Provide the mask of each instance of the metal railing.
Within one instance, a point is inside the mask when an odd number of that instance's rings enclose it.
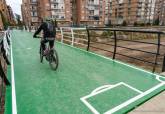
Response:
[[[161,35],[165,34],[164,32],[156,30],[150,29],[144,29],[140,28],[140,29],[120,28],[95,27],[85,28],[77,28],[65,27],[61,27],[59,31],[61,34],[59,35],[61,39],[61,42],[67,41],[68,42],[73,46],[80,43],[76,42],[75,41],[76,37],[74,36],[77,34],[81,34],[81,31],[85,31],[86,29],[87,36],[84,32],[84,37],[86,37],[86,41],[85,45],[84,44],[80,44],[80,45],[84,45],[86,48],[87,52],[88,50],[89,52],[90,48],[94,48],[98,50],[100,50],[105,51],[113,54],[112,59],[116,59],[116,55],[124,56],[125,57],[142,62],[146,63],[150,65],[153,65],[152,72],[156,72],[155,71],[157,65],[161,66],[162,64],[161,65],[158,61],[158,56],[160,56],[164,57],[164,63],[165,65],[165,61],[164,52],[162,55],[160,52],[160,46],[161,46],[165,47],[165,45],[164,45],[160,43]],[[157,43],[149,42],[138,40],[126,39],[118,37],[118,32],[129,33],[149,34],[153,34],[157,36],[156,37]],[[132,42],[138,44],[145,44],[156,46],[156,51],[154,52],[141,49],[131,48],[126,46],[122,46],[118,44],[119,41]],[[147,60],[143,58],[140,58],[128,55],[118,52],[118,48],[120,48],[133,51],[141,52],[147,54],[149,54],[154,56],[154,61]],[[108,35],[108,39],[110,39],[114,41],[110,43],[107,42],[104,42],[92,41],[91,37],[101,37],[99,36],[95,36],[91,33],[92,31],[111,32],[113,33],[111,37],[109,36]],[[92,44],[96,43],[94,44],[100,44],[108,46],[108,45],[113,47],[113,50],[109,50],[94,46]],[[164,71],[165,70],[165,66],[163,65],[162,71]],[[76,31],[80,31],[80,33],[76,33]]]
[[[10,85],[10,83],[8,79],[7,78],[6,74],[7,70],[7,66],[6,66],[7,64],[10,65],[9,57],[8,59],[10,53],[9,52],[10,46],[9,48],[10,44],[10,34],[9,30],[1,32],[0,33],[0,113],[3,109],[2,108],[4,97],[5,87],[6,85]]]
[[[87,50],[89,50],[90,47],[98,49],[112,53],[113,53],[113,57],[111,58],[115,59],[116,57],[116,55],[118,55],[122,56],[136,60],[150,64],[154,65],[153,66],[152,72],[155,72],[155,69],[157,65],[162,65],[156,61],[158,61],[158,56],[161,55],[159,56],[164,56],[164,54],[160,54],[160,46],[165,46],[165,45],[164,45],[160,43],[161,35],[165,33],[160,31],[155,30],[137,29],[130,29],[122,28],[124,29],[116,28],[87,28],[88,37],[89,41],[88,42],[88,46]],[[153,34],[157,35],[157,43],[146,42],[140,41],[137,40],[137,41],[125,39],[119,38],[117,36],[117,32],[125,32],[134,33],[149,34]],[[90,36],[91,38],[90,31],[109,31],[113,32],[113,38],[110,38],[114,40],[114,44],[104,43],[93,41],[91,43]],[[122,46],[118,45],[118,41],[124,41],[137,43],[148,44],[157,46],[156,52],[152,52],[139,49],[130,48],[126,46]],[[127,55],[117,52],[117,48],[121,48],[129,50],[138,51],[136,52],[141,52],[153,55],[155,55],[155,57],[154,62],[148,60],[142,59],[136,57],[132,57],[128,55]],[[90,45],[93,43],[102,44],[106,45],[110,45],[114,47],[114,49],[115,50],[111,51],[105,49],[103,49],[96,47]]]
[[[73,46],[76,45],[80,45],[84,47],[87,47],[88,41],[87,37],[86,28],[78,28],[64,27],[60,27],[60,29],[56,31],[58,32],[56,33],[61,33],[56,35],[59,36],[61,39],[62,44],[63,42],[67,42],[69,44]]]

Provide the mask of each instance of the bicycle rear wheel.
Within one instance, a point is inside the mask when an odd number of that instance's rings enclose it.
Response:
[[[52,70],[56,70],[57,69],[59,64],[59,60],[58,55],[56,50],[52,50],[52,52],[50,54],[49,64]]]

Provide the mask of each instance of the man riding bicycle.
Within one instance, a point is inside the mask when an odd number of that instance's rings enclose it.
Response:
[[[54,23],[53,19],[47,18],[44,23],[43,21],[42,23],[38,29],[34,34],[33,37],[36,38],[39,33],[43,30],[43,39],[41,40],[41,44],[42,48],[44,51],[45,54],[46,52],[45,51],[46,47],[45,43],[49,42],[50,48],[51,49],[53,49],[54,45],[55,38],[56,34],[56,28],[57,26],[56,19]]]

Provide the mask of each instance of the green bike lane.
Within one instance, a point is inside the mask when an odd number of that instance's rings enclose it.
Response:
[[[6,95],[5,114],[15,114],[12,108],[13,103],[11,99],[16,99],[16,109],[18,114],[86,114],[93,114],[91,113],[100,114],[104,113],[108,114],[113,113],[119,114],[127,112],[131,109],[144,102],[153,96],[159,93],[165,89],[165,80],[164,78],[128,65],[120,62],[111,60],[101,56],[88,52],[66,45],[60,43],[56,43],[55,46],[59,56],[59,67],[56,71],[52,71],[49,66],[48,62],[44,59],[44,63],[40,63],[39,56],[39,45],[40,39],[32,39],[32,34],[24,31],[13,31],[11,37],[12,35],[12,48],[15,83],[16,98],[11,95],[12,87],[7,87]],[[9,66],[8,76],[10,80],[12,69],[11,70]]]

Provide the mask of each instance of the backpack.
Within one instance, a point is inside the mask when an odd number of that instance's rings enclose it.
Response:
[[[55,28],[52,22],[47,22],[47,32],[48,30],[49,34],[53,34],[55,32]]]

